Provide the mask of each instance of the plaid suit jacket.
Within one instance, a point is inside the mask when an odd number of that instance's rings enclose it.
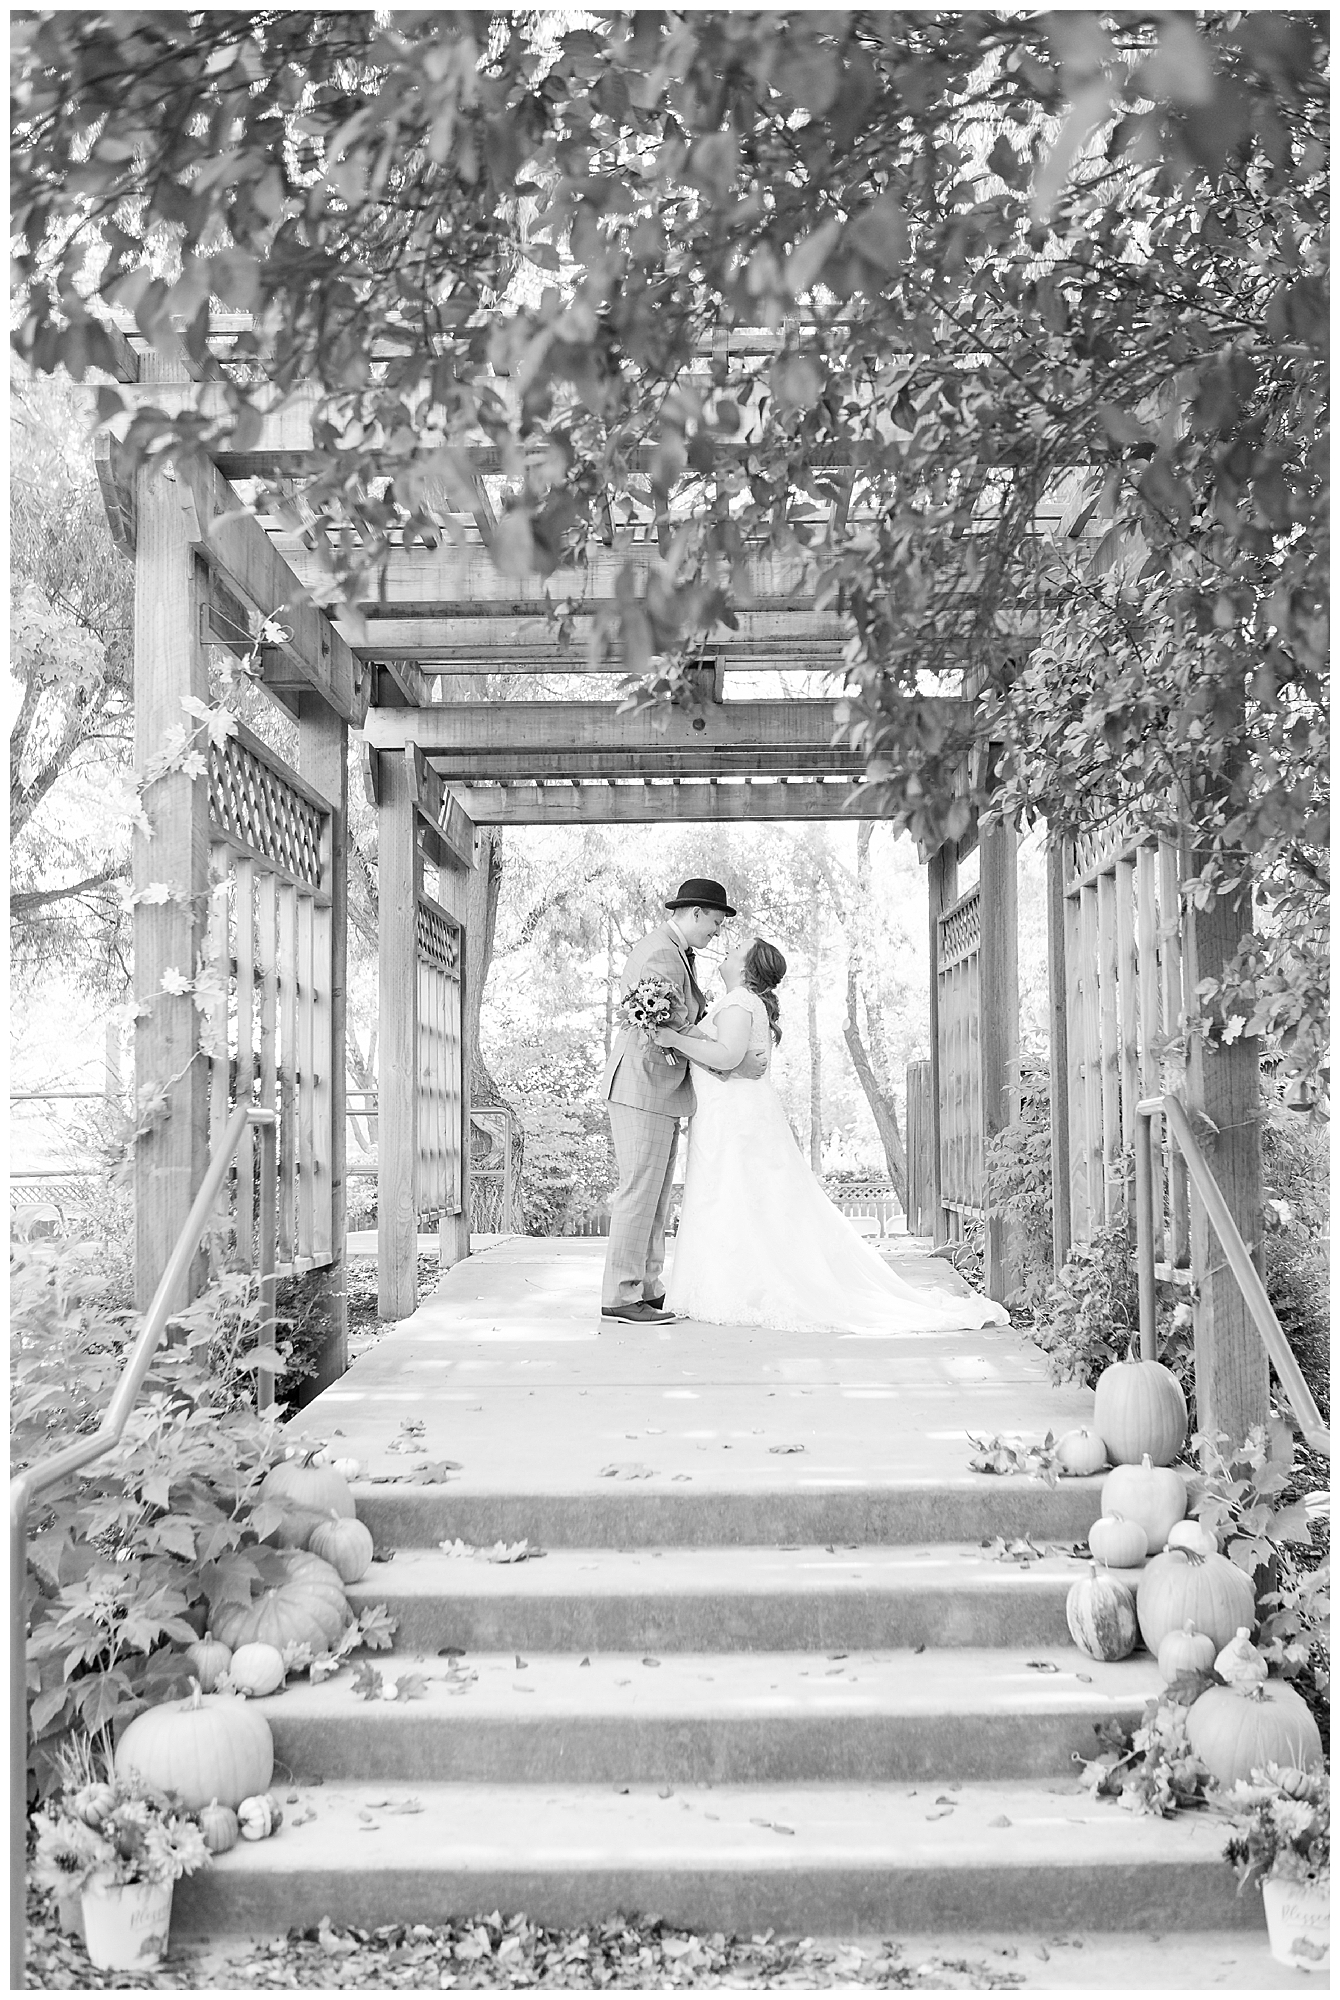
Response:
[[[675,1052],[644,1046],[639,1032],[626,1027],[616,1036],[601,1084],[600,1098],[673,1118],[693,1115],[697,1101],[687,1059],[676,1054],[673,1064],[666,1057]],[[706,1010],[706,1001],[694,978],[683,949],[667,926],[659,926],[634,946],[624,966],[621,981],[621,998],[644,977],[664,978],[680,996],[668,1025],[679,1031],[697,1025]]]

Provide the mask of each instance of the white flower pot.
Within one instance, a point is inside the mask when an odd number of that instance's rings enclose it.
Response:
[[[1263,1894],[1272,1956],[1281,1964],[1309,1971],[1327,1971],[1329,1966],[1329,1880],[1299,1881],[1271,1877],[1263,1883]]]
[[[102,1969],[132,1970],[154,1966],[160,1961],[167,1947],[174,1884],[171,1879],[164,1882],[117,1884],[95,1877],[83,1888],[82,1903],[85,1939],[91,1963]]]

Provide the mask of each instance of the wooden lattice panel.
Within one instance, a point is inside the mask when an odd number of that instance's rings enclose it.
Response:
[[[441,972],[449,979],[460,980],[460,933],[438,912],[420,900],[416,910],[416,936],[417,954],[420,960]]]
[[[1068,888],[1093,879],[1100,873],[1114,867],[1119,860],[1128,857],[1139,842],[1138,831],[1129,819],[1123,816],[1101,826],[1089,829],[1075,836],[1073,844],[1073,858]]]
[[[974,886],[940,921],[940,962],[942,969],[957,963],[980,949],[981,927],[980,890]]]
[[[213,830],[219,838],[236,843],[290,879],[313,888],[321,887],[323,812],[286,780],[281,771],[236,737],[230,737],[221,745],[211,745],[209,764],[209,810]]]

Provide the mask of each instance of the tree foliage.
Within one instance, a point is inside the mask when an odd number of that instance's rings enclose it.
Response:
[[[504,572],[550,574],[655,523],[659,557],[628,562],[593,639],[662,690],[731,617],[749,555],[790,560],[851,632],[844,717],[893,818],[925,840],[958,833],[989,794],[1058,826],[1128,812],[1148,828],[1194,827],[1202,897],[1252,883],[1261,925],[1208,1003],[1209,1026],[1282,1035],[1292,1068],[1314,1069],[1323,1050],[1325,459],[1327,59],[1322,17],[1262,10],[1205,14],[636,12],[588,17],[459,14],[49,12],[16,31],[18,349],[39,369],[113,366],[101,313],[127,307],[151,341],[175,339],[224,385],[210,410],[138,411],[128,429],[133,451],[251,448],[274,396],[318,384],[310,477],[302,497],[262,478],[254,503],[305,531],[330,564],[332,594],[379,568],[393,544],[458,535],[486,447],[506,479],[492,557]],[[212,359],[208,343],[219,304],[252,317]],[[772,351],[749,355],[748,328],[773,330]]]

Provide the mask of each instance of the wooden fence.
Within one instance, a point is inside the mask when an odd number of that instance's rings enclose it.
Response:
[[[421,890],[416,901],[417,1033],[416,1172],[415,1203],[420,1216],[459,1216],[462,1211],[465,1108],[462,1048],[462,929],[455,918]]]
[[[980,884],[973,885],[938,919],[937,968],[940,1105],[940,1200],[942,1209],[960,1225],[966,1219],[979,1219],[984,1211],[980,988],[981,914]]]
[[[333,980],[331,804],[241,724],[235,734],[210,750],[208,773],[211,896],[204,945],[195,983],[209,1065],[209,1130],[211,1147],[219,1142],[234,1103],[252,1102],[277,1111],[278,1267],[281,1276],[330,1264],[336,1256],[332,1178]],[[212,1250],[213,1262],[255,1268],[259,1154],[249,1126],[240,1144],[229,1212],[220,1216]]]
[[[1172,841],[1140,836],[1122,821],[1062,842],[1063,938],[1066,1061],[1064,1077],[1053,1079],[1055,1114],[1066,1121],[1070,1239],[1082,1243],[1103,1223],[1127,1212],[1136,1105],[1141,1098],[1181,1088],[1185,1059],[1186,1007],[1180,848]],[[1186,1265],[1189,1253],[1186,1168],[1165,1141],[1153,1192],[1165,1267]]]

